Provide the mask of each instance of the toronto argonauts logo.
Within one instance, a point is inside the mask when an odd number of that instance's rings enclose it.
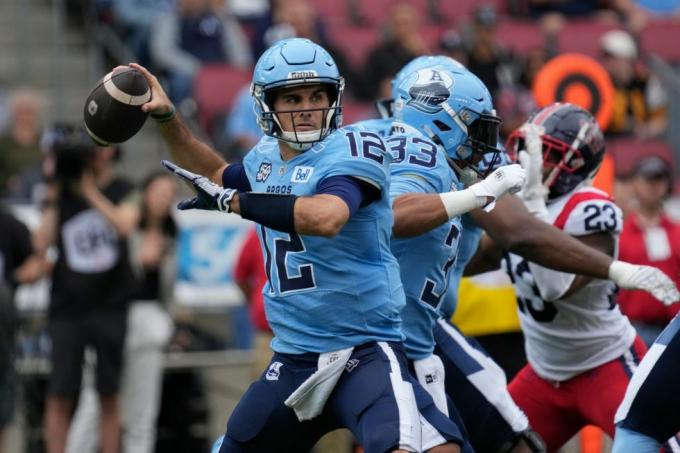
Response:
[[[284,365],[280,362],[276,361],[272,362],[265,375],[266,380],[273,381],[275,381],[279,379],[280,375],[280,368]]]
[[[268,162],[264,162],[260,164],[260,166],[256,175],[256,182],[264,182],[268,178],[271,173],[272,169],[272,164]]]
[[[452,77],[443,70],[436,68],[428,68],[419,70],[415,81],[409,90],[410,99],[407,103],[418,109],[428,113],[435,113],[441,109],[440,105],[448,99],[450,95],[450,89],[454,83]]]

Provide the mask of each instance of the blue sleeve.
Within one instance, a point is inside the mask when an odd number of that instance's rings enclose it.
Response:
[[[389,168],[392,158],[383,141],[378,134],[371,132],[358,132],[349,128],[336,131],[330,138],[324,150],[324,157],[327,167],[324,174],[324,178],[336,176],[345,176],[354,177],[367,182],[382,191],[388,187],[389,182]]]
[[[398,175],[393,175],[390,184],[390,197],[392,201],[399,196],[408,193],[440,193],[441,191],[434,185],[424,177],[418,174],[412,173],[403,173]]]
[[[235,189],[241,192],[248,192],[252,190],[246,174],[244,165],[240,163],[230,164],[224,171],[222,175],[222,183],[223,187]]]
[[[376,193],[380,197],[379,192],[371,186],[351,177],[345,176],[334,176],[325,179],[319,183],[317,193],[322,194],[330,194],[340,197],[347,205],[350,211],[350,217],[354,214],[359,207],[369,204],[375,199]]]

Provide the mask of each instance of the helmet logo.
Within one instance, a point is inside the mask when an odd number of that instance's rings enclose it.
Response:
[[[418,109],[427,113],[435,113],[441,110],[441,104],[449,98],[450,94],[450,89],[454,83],[450,75],[443,70],[436,68],[428,68],[417,71],[417,77],[415,81],[408,91],[411,99],[407,103]]]
[[[287,78],[290,79],[295,79],[293,80],[299,79],[318,78],[318,73],[314,70],[307,70],[305,71],[294,71],[289,73]]]

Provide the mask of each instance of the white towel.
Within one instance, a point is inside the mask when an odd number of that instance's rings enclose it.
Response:
[[[448,416],[447,398],[445,391],[445,372],[443,364],[441,360],[438,356],[434,354],[424,359],[416,360],[413,363],[417,379],[421,385],[432,397],[438,409],[443,413]]]
[[[318,361],[318,369],[303,382],[285,401],[285,405],[292,408],[294,410],[299,421],[309,420],[319,415],[322,411],[324,406],[341,375],[353,351],[353,347],[342,350],[320,354]]]

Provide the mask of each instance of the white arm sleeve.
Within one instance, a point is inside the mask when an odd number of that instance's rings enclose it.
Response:
[[[447,192],[439,194],[449,219],[451,219],[477,208],[482,207],[486,204],[486,197],[478,197],[469,189],[465,189],[459,191]]]

